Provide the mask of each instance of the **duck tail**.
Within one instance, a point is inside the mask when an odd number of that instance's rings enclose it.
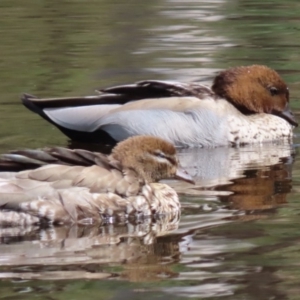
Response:
[[[35,96],[30,94],[25,93],[21,96],[21,100],[24,106],[30,110],[38,114],[41,114],[41,108],[40,110],[38,106],[36,106],[32,100],[35,99],[39,99]]]

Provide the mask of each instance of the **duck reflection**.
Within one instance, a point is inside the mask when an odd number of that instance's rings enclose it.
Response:
[[[179,149],[180,164],[193,175],[196,182],[195,186],[173,180],[168,182],[181,196],[181,200],[184,211],[179,224],[179,217],[170,219],[163,217],[154,221],[152,218],[141,220],[137,223],[109,224],[101,227],[81,226],[66,226],[42,228],[36,226],[26,227],[4,228],[0,229],[1,272],[0,277],[52,279],[97,278],[109,278],[117,276],[130,281],[142,281],[157,280],[163,276],[169,278],[180,277],[180,272],[175,272],[172,266],[176,263],[184,264],[190,255],[198,257],[200,253],[205,253],[206,248],[213,253],[222,253],[226,247],[222,244],[218,248],[214,241],[205,237],[199,240],[199,233],[208,228],[224,225],[229,222],[237,222],[248,221],[267,217],[269,213],[275,212],[277,207],[285,203],[291,190],[291,171],[295,153],[292,147],[286,144],[267,144],[262,146],[237,148],[196,149]],[[189,249],[196,244],[199,245],[199,253]],[[21,268],[28,266],[25,271]],[[113,266],[117,266],[117,272]]]
[[[165,258],[169,263],[179,256],[178,241],[161,238],[178,227],[179,219],[179,214],[177,219],[160,218],[154,221],[149,219],[140,224],[110,225],[99,227],[69,226],[62,226],[42,228],[35,226],[30,227],[4,228],[0,229],[1,242],[0,246],[1,252],[1,267],[0,278],[6,278],[11,277],[15,278],[30,279],[34,278],[45,279],[103,278],[116,276],[109,266],[106,271],[102,269],[104,265],[118,264],[123,271],[121,275],[136,282],[140,278],[147,280],[151,277],[156,278],[158,273],[166,271],[165,267],[156,264]],[[151,271],[146,277],[140,277],[140,272],[147,267]],[[22,270],[23,266],[31,266]],[[19,245],[22,240],[22,247]]]
[[[247,213],[251,213],[263,210],[270,210],[286,202],[286,196],[291,191],[292,185],[292,180],[291,173],[295,155],[295,151],[291,145],[285,144],[273,145],[275,144],[265,144],[264,146],[236,148],[196,149],[184,149],[179,152],[179,157],[182,164],[194,178],[196,182],[196,186],[191,186],[177,182],[171,182],[171,186],[179,192],[187,197],[213,197],[228,209],[233,210],[244,211]]]
[[[227,197],[220,196],[220,200],[228,204],[229,208],[248,211],[257,210],[266,210],[271,209],[279,205],[287,202],[286,198],[292,187],[289,166],[284,164],[278,164],[256,171],[245,171],[245,178],[235,179],[232,184],[223,187],[233,193]]]

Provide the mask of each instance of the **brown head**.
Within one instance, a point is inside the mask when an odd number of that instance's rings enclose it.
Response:
[[[149,136],[133,136],[117,144],[112,151],[111,158],[120,162],[123,169],[131,169],[137,172],[137,173],[146,183],[156,182],[162,179],[173,178],[177,178],[192,183],[194,183],[190,175],[186,171],[179,167],[175,149],[174,145],[160,138]]]
[[[287,86],[277,72],[263,65],[251,65],[253,66],[238,67],[227,69],[216,76],[212,88],[215,93],[221,97],[225,98],[244,114],[261,113],[267,113],[276,115],[283,118],[294,126],[297,126],[298,124],[289,108],[289,91]]]

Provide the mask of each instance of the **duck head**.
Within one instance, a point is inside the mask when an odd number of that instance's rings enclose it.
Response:
[[[133,136],[117,144],[112,151],[110,158],[114,161],[118,161],[122,167],[123,170],[128,169],[134,170],[143,181],[149,183],[156,182],[162,179],[175,178],[192,183],[194,182],[191,176],[183,169],[179,165],[178,159],[176,155],[176,150],[174,145],[160,138],[149,136]]]
[[[213,83],[212,89],[220,97],[225,98],[244,114],[263,113],[269,113],[281,117],[294,126],[298,126],[298,123],[295,118],[289,107],[289,89],[277,72],[263,65],[253,65],[251,66],[247,66],[231,68],[224,71],[217,75]]]

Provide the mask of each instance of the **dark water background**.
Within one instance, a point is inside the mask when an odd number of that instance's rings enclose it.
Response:
[[[17,228],[0,230],[0,292],[0,299],[171,299],[299,299],[300,265],[300,189],[299,130],[295,131],[294,144],[254,146],[238,149],[221,148],[208,151],[204,149],[183,150],[180,154],[183,163],[196,178],[197,184],[193,187],[175,182],[170,182],[180,192],[184,210],[179,224],[129,224],[125,226],[107,226],[99,228]],[[56,145],[68,145],[69,141],[55,128],[20,105],[20,93],[27,92],[41,96],[64,96],[93,94],[95,88],[145,79],[198,80],[209,82],[219,70],[232,66],[254,64],[265,64],[277,70],[289,85],[291,93],[291,105],[296,112],[300,112],[300,2],[296,0],[278,1],[239,0],[215,1],[159,0],[146,1],[130,0],[51,0],[0,0],[0,152],[27,147],[32,148]]]

